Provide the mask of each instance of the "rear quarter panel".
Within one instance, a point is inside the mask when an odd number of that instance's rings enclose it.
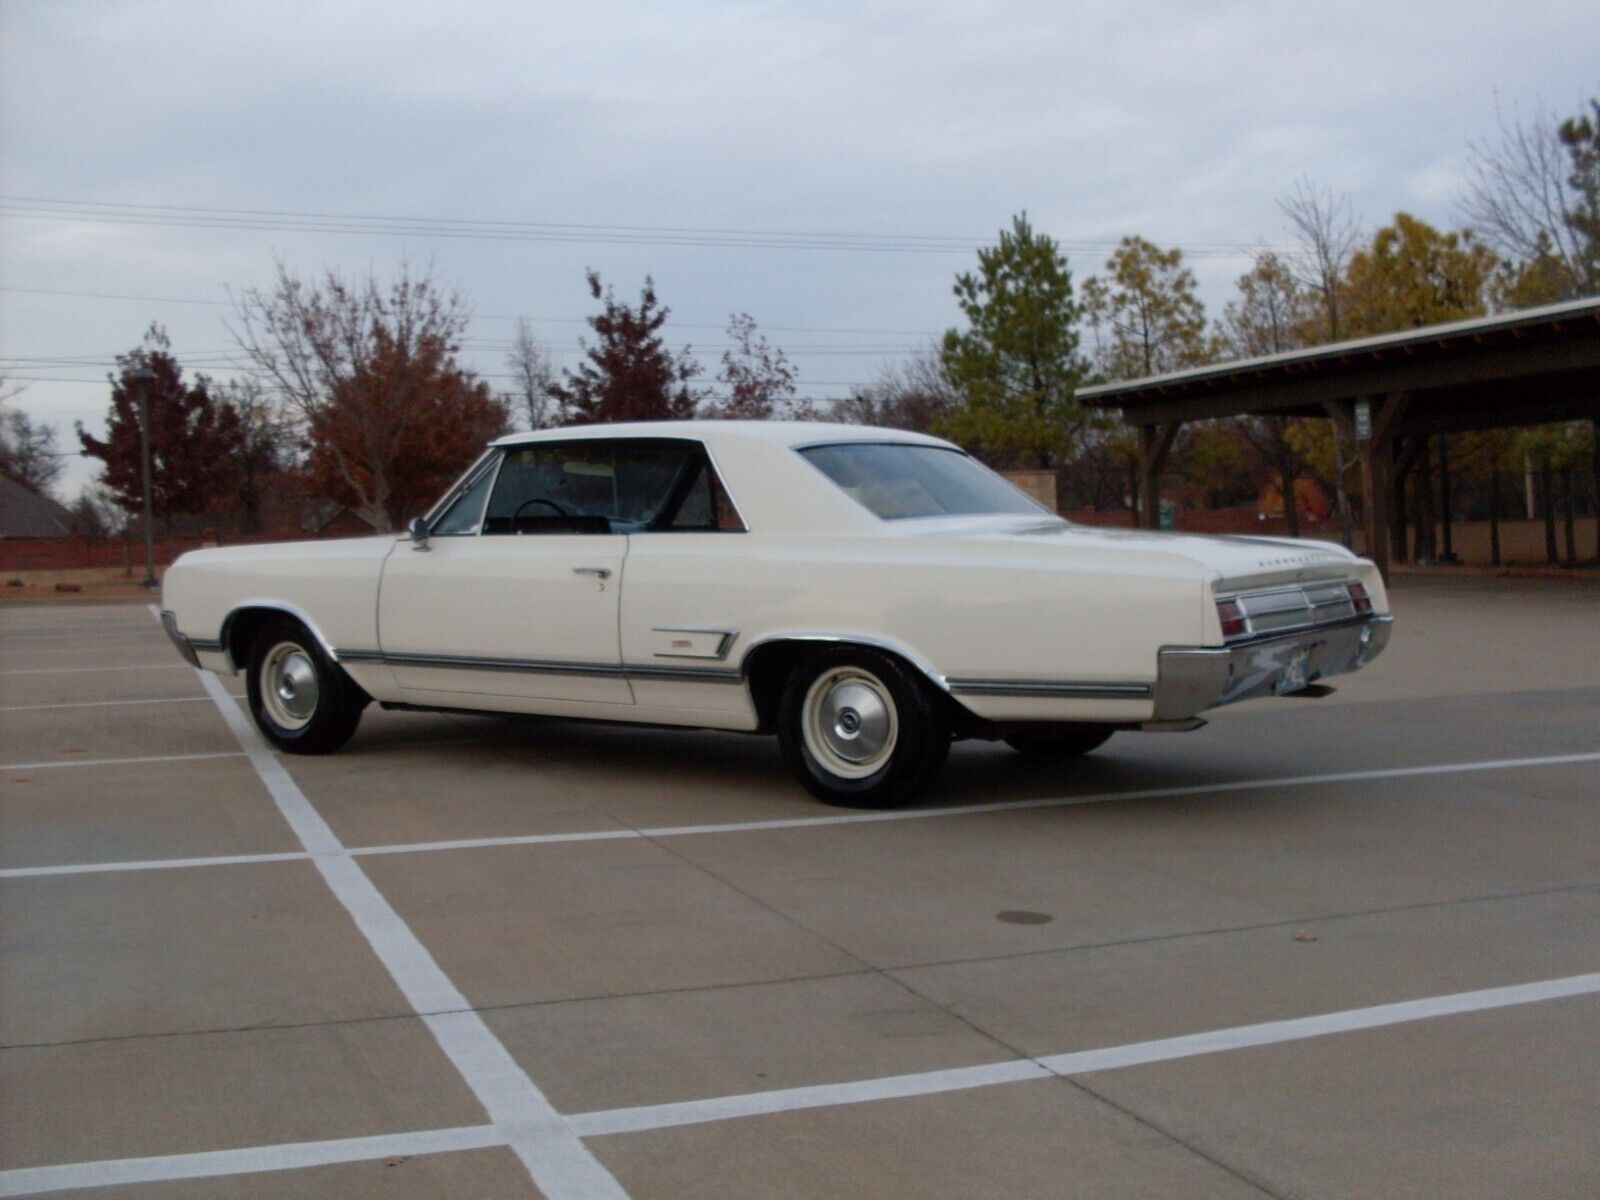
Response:
[[[1160,646],[1201,641],[1207,582],[1200,572],[1165,556],[1006,542],[961,541],[931,538],[657,534],[634,537],[625,568],[622,603],[623,659],[647,663],[660,642],[651,631],[664,626],[738,631],[727,661],[737,665],[756,646],[769,639],[821,635],[880,641],[899,648],[938,677],[1035,682],[1152,683]],[[990,719],[1145,719],[1152,709],[1150,700],[1086,700],[962,695],[962,704]]]

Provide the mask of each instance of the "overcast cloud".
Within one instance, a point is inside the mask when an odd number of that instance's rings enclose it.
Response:
[[[1100,268],[1107,244],[1130,232],[1189,249],[1213,314],[1246,264],[1236,248],[1285,240],[1273,200],[1303,175],[1348,194],[1369,225],[1402,208],[1453,225],[1468,140],[1492,133],[1496,110],[1567,113],[1599,88],[1600,7],[1588,0],[1409,3],[1013,3],[1007,4],[461,3],[0,2],[0,189],[6,197],[556,223],[988,238],[1020,208],[1068,247],[1079,278]],[[713,368],[728,313],[748,310],[796,360],[806,395],[835,395],[956,320],[949,282],[972,255],[456,239],[133,225],[0,216],[0,350],[13,376],[35,376],[19,406],[57,423],[68,446],[73,419],[99,426],[110,356],[135,344],[152,319],[167,325],[179,360],[227,376],[226,290],[266,282],[274,253],[298,270],[387,268],[404,254],[465,290],[477,308],[468,360],[492,374],[519,313],[569,362],[589,304],[582,272],[592,266],[627,295],[653,273],[676,335]],[[75,459],[62,492],[73,493],[91,469]],[[121,301],[40,290],[165,298]]]

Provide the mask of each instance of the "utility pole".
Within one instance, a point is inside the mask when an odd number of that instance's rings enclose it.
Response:
[[[157,377],[148,365],[140,364],[127,372],[125,378],[136,386],[138,399],[142,468],[143,511],[146,575],[143,585],[146,589],[155,590],[159,585],[154,572],[153,506],[152,469],[149,430],[148,396],[149,384]]]

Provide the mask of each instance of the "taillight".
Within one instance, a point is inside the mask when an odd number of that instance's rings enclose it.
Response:
[[[1217,600],[1217,610],[1224,638],[1231,638],[1245,634],[1248,630],[1245,614],[1237,601],[1231,599]]]
[[[1348,582],[1346,587],[1356,615],[1372,613],[1373,607],[1371,599],[1364,585],[1359,582]]]

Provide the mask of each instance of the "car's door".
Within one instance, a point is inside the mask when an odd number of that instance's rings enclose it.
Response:
[[[408,700],[419,704],[493,707],[493,697],[628,705],[634,700],[623,670],[619,639],[619,600],[628,533],[649,523],[676,485],[687,452],[681,444],[597,439],[557,440],[508,447],[433,523],[426,543],[400,544],[386,562],[379,602],[380,649]]]

